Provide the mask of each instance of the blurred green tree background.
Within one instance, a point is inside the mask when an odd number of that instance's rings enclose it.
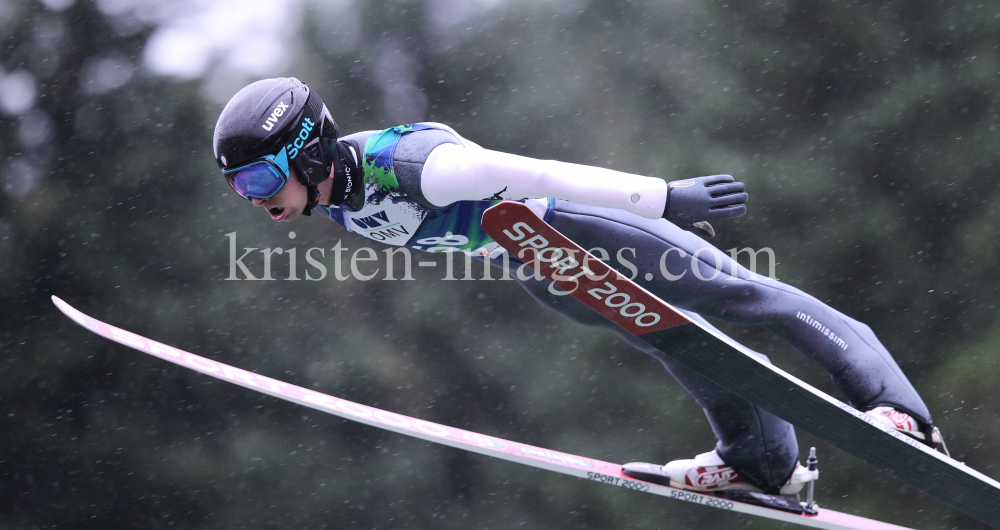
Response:
[[[719,248],[772,247],[778,257],[777,276],[872,326],[925,398],[957,459],[997,478],[1000,422],[997,319],[1000,146],[1000,5],[976,2],[471,0],[289,0],[262,2],[227,0],[0,0],[0,353],[0,528],[775,528],[780,526],[514,465],[361,426],[198,375],[91,335],[58,313],[48,298],[54,293],[99,319],[222,362],[373,406],[491,435],[612,461],[666,461],[710,450],[714,440],[700,409],[656,363],[605,333],[578,327],[538,306],[511,281],[441,281],[443,267],[415,270],[416,281],[229,281],[229,233],[236,232],[237,247],[324,247],[331,274],[336,241],[352,251],[369,243],[318,217],[277,226],[228,190],[213,161],[210,137],[222,105],[244,84],[266,76],[297,75],[321,94],[345,133],[417,121],[442,121],[487,148],[674,179],[727,172],[746,182],[752,199],[746,217],[717,224]],[[921,529],[979,528],[983,526],[802,432],[801,449],[820,448],[820,504]],[[821,372],[760,330],[724,326],[734,337],[767,354],[782,368],[836,396],[836,391]],[[275,255],[274,277],[287,277],[287,259]],[[262,259],[247,259],[256,275],[263,273]]]

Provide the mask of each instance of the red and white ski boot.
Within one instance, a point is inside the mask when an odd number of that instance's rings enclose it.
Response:
[[[721,459],[715,450],[697,455],[694,459],[688,459],[672,461],[663,466],[663,470],[670,478],[670,486],[695,491],[713,492],[721,490],[743,490],[759,492],[764,492],[747,481]],[[788,482],[781,488],[780,493],[786,495],[798,494],[806,483],[818,478],[818,471],[811,472],[798,463]]]
[[[942,450],[946,455],[950,456],[939,429],[936,427],[927,428],[921,425],[916,419],[905,413],[888,406],[880,406],[868,411],[867,414],[884,425],[894,429],[915,439],[919,440],[932,447],[936,447],[940,445]],[[931,443],[927,443],[927,435],[929,431],[931,438]]]
[[[766,494],[759,488],[750,483],[722,460],[714,450],[698,455],[694,459],[676,460],[663,465],[636,462],[625,464],[622,471],[627,476],[653,483],[707,494],[799,514],[816,514],[812,503],[807,506],[787,497]],[[796,467],[787,483],[780,490],[780,494],[791,495],[799,493],[805,485],[818,479],[819,473],[814,464],[812,470],[796,463]]]

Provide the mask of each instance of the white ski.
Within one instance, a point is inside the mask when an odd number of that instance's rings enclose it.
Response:
[[[798,515],[779,510],[636,480],[625,476],[620,465],[527,445],[425,421],[348,401],[243,370],[166,345],[102,322],[84,314],[54,295],[52,301],[68,317],[94,333],[156,357],[225,381],[324,412],[386,430],[505,460],[636,491],[645,492],[708,507],[741,513],[813,528],[837,530],[908,530],[903,527],[821,508],[813,515]]]

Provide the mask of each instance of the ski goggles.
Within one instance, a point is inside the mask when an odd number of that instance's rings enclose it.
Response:
[[[283,147],[280,152],[275,155],[266,155],[239,167],[223,171],[225,177],[233,189],[242,197],[248,200],[253,198],[266,199],[272,197],[282,188],[289,178],[288,160],[286,151]]]

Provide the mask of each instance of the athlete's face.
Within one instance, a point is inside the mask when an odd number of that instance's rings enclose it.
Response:
[[[290,177],[280,190],[273,197],[266,199],[251,198],[252,203],[265,209],[274,221],[291,221],[300,215],[304,210],[308,200],[307,188],[298,180],[294,169],[290,168]]]

